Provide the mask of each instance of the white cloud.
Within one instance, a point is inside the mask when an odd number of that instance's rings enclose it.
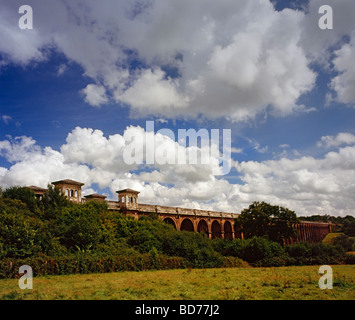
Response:
[[[350,133],[339,133],[336,137],[332,136],[323,136],[319,142],[318,141],[317,146],[321,147],[324,146],[327,148],[336,147],[338,147],[342,145],[354,145],[355,143],[355,135],[354,135]]]
[[[61,64],[58,68],[57,74],[59,75],[59,76],[63,74],[67,69],[68,68],[66,64]]]
[[[351,0],[328,0],[326,3],[322,0],[310,0],[308,4],[308,10],[302,25],[302,36],[300,40],[300,43],[308,56],[315,62],[321,66],[326,68],[330,68],[330,58],[332,54],[332,50],[328,50],[333,46],[338,46],[342,38],[346,35],[350,35],[354,28],[353,17],[353,13],[355,9],[355,2]],[[325,4],[331,6],[333,10],[333,30],[322,30],[318,24],[319,20],[322,16],[319,12],[319,8]]]
[[[24,160],[33,154],[37,154],[40,149],[36,144],[36,141],[29,137],[24,136],[13,138],[9,135],[9,140],[0,141],[0,155],[10,162],[16,162]]]
[[[62,2],[47,2],[32,0],[35,16],[33,33],[23,33],[13,22],[17,20],[16,3],[6,4],[2,14],[0,33],[1,39],[0,50],[8,55],[9,61],[25,64],[33,60],[46,59],[46,47],[55,48],[69,59],[81,65],[86,75],[99,85],[89,84],[83,91],[87,102],[95,107],[107,103],[109,94],[117,101],[130,104],[134,115],[154,114],[172,118],[179,116],[195,116],[202,113],[208,117],[225,117],[237,121],[248,120],[266,109],[279,116],[297,111],[297,101],[300,96],[313,88],[316,75],[309,67],[309,60],[301,43],[306,15],[302,12],[294,10],[275,11],[273,5],[268,0],[224,0],[217,3],[213,0],[179,1],[154,0],[145,5],[139,1],[107,0],[104,5],[92,0],[85,1],[85,5],[78,1]],[[141,69],[132,70],[129,65],[132,58],[142,62]],[[173,75],[165,70],[174,70]]]
[[[100,188],[110,188],[113,200],[117,198],[115,191],[125,188],[132,188],[140,191],[140,202],[146,203],[209,209],[219,211],[238,212],[247,207],[254,201],[263,201],[288,207],[299,215],[323,214],[342,215],[353,214],[355,185],[355,147],[353,141],[354,136],[343,132],[331,139],[322,139],[323,142],[340,147],[338,150],[327,153],[323,158],[301,157],[294,159],[283,158],[278,160],[234,162],[233,166],[242,182],[234,184],[228,181],[228,176],[217,179],[213,174],[215,163],[208,165],[177,165],[157,164],[146,166],[129,166],[123,163],[122,156],[125,145],[124,135],[117,134],[105,137],[103,131],[76,127],[69,135],[59,152],[49,147],[40,148],[31,137],[10,138],[0,142],[0,154],[14,164],[8,169],[0,167],[0,183],[2,187],[17,185],[35,185],[46,187],[49,182],[65,178],[69,178],[84,182],[85,194],[100,191],[93,188],[93,183],[98,184]],[[176,148],[183,148],[166,136],[156,133],[157,149],[164,142]],[[143,128],[130,126],[125,131],[133,132],[139,136],[144,136]],[[349,145],[341,148],[343,141],[347,141]]]
[[[318,28],[319,10],[323,0],[310,0],[307,13],[289,9],[277,12],[269,0],[222,0],[217,3],[213,0],[179,1],[154,0],[144,5],[140,1],[106,0],[104,5],[93,0],[87,0],[84,5],[78,0],[67,2],[47,2],[31,0],[34,11],[34,29],[25,31],[18,28],[18,9],[20,1],[5,2],[0,13],[0,50],[4,55],[1,65],[12,62],[22,65],[46,59],[50,48],[64,54],[70,60],[77,63],[84,69],[84,75],[90,77],[94,83],[83,89],[85,101],[96,107],[108,102],[108,96],[112,96],[116,101],[130,104],[134,115],[153,114],[171,118],[179,116],[195,116],[202,113],[208,117],[225,117],[237,121],[245,121],[266,110],[278,116],[300,111],[297,99],[314,88],[317,73],[310,68],[310,64],[315,62],[326,68],[330,68],[332,49],[344,35],[350,36],[354,26],[352,21],[355,4],[352,0],[330,0],[327,4],[333,6],[334,20],[334,30],[328,32]],[[337,101],[352,104],[355,100],[353,91],[354,83],[354,40],[337,50],[333,70],[339,73],[331,81],[331,87],[337,94]],[[132,59],[142,62],[139,69],[131,68],[130,63]],[[165,70],[175,70],[173,77]],[[63,64],[58,67],[59,75],[63,70]]]
[[[47,44],[49,39],[41,33],[38,29],[34,28],[33,30],[20,30],[18,24],[18,20],[20,17],[18,10],[21,5],[16,1],[10,1],[12,2],[2,3],[0,13],[0,35],[1,39],[0,46],[0,51],[5,55],[4,60],[8,62],[14,62],[21,65],[25,65],[30,61],[42,61],[46,58],[45,50],[43,50],[43,46]]]
[[[254,150],[260,153],[264,153],[268,152],[269,148],[268,146],[261,146],[260,143],[253,139],[247,138],[248,141],[251,145]]]
[[[238,148],[232,147],[231,149],[231,153],[243,153],[243,149],[242,148]]]
[[[353,105],[355,102],[354,87],[355,83],[354,72],[354,47],[355,28],[353,20],[353,13],[355,10],[355,2],[352,0],[330,0],[326,3],[322,0],[309,0],[308,11],[302,24],[302,36],[300,39],[300,45],[304,50],[310,62],[316,64],[328,73],[333,72],[335,73],[329,84],[329,88],[335,91],[334,98],[330,92],[326,92],[326,106],[332,101]],[[331,6],[333,10],[333,30],[323,30],[319,28],[318,21],[322,15],[318,13],[319,8],[325,4]]]
[[[7,115],[3,115],[2,114],[1,119],[5,124],[9,124],[12,120],[12,117]]]
[[[352,214],[355,203],[355,199],[351,195],[355,189],[355,165],[351,158],[355,156],[355,147],[345,147],[336,152],[327,153],[323,159],[316,159],[312,157],[303,157],[292,160],[284,158],[279,160],[265,161],[260,163],[251,161],[246,162],[236,163],[236,169],[241,174],[244,185],[236,187],[238,191],[244,193],[244,200],[263,200],[267,199],[277,204],[284,205],[294,210],[299,214],[305,215],[316,214],[324,214],[339,215]]]
[[[184,109],[188,106],[189,98],[181,95],[178,91],[178,82],[171,79],[164,79],[165,74],[162,70],[158,69],[154,70],[146,70],[142,72],[131,87],[126,90],[122,95],[116,95],[116,99],[129,104],[139,111],[145,113],[161,113],[161,110],[165,110],[164,113],[172,109]]]
[[[108,99],[106,95],[106,90],[103,86],[99,86],[94,84],[88,84],[82,91],[82,92],[85,96],[85,101],[89,104],[95,107],[97,107],[108,102]]]
[[[355,107],[355,67],[354,63],[355,59],[355,30],[351,36],[351,40],[349,43],[345,44],[338,50],[335,53],[336,56],[333,61],[335,70],[338,71],[338,75],[333,78],[331,82],[331,88],[337,93],[336,100],[343,103],[350,104],[352,103]]]

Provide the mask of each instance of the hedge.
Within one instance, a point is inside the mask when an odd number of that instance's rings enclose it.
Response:
[[[126,271],[138,271],[156,269],[164,269],[185,268],[189,265],[186,259],[179,257],[155,256],[150,253],[133,256],[113,256],[101,257],[86,255],[81,255],[61,257],[50,257],[46,256],[23,259],[14,259],[8,258],[0,261],[0,278],[15,278],[20,277],[18,273],[20,266],[25,265],[31,266],[34,276],[57,275],[95,273],[113,272]]]

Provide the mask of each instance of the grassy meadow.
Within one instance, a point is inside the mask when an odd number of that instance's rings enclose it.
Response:
[[[55,299],[64,300],[107,300],[111,299],[130,300],[206,300],[214,299],[221,300],[267,300],[271,299],[312,300],[355,300],[355,267],[351,265],[334,265],[333,270],[333,289],[320,290],[318,284],[320,276],[318,272],[319,266],[303,266],[260,268],[253,268],[249,267],[237,268],[186,269],[109,273],[33,277],[33,290],[21,290],[18,285],[18,279],[6,279],[0,280],[0,300],[7,300],[27,299],[36,300],[51,300]]]

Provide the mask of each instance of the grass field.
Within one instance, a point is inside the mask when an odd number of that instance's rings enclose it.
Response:
[[[320,290],[318,284],[320,276],[318,272],[319,266],[284,267],[272,268],[235,268],[213,269],[186,269],[158,271],[124,272],[118,273],[52,276],[33,278],[33,289],[21,290],[18,285],[18,279],[8,279],[0,280],[0,299],[14,300],[19,299],[44,300],[79,300],[83,299],[92,300],[97,299],[106,300],[110,299],[149,300],[176,300],[180,299],[185,300],[197,299],[206,300],[214,299],[223,300],[297,299],[298,300],[328,299],[355,300],[355,266],[349,265],[338,265],[332,266],[333,272],[333,289]]]

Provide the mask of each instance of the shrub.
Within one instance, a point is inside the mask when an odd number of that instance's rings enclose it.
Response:
[[[310,243],[304,242],[299,242],[301,243],[297,243],[290,245],[286,246],[286,251],[289,255],[289,256],[294,258],[303,257],[308,257],[310,256],[312,252]]]
[[[58,220],[60,227],[61,243],[67,247],[73,249],[78,248],[81,250],[87,250],[92,247],[95,248],[101,239],[100,215],[98,210],[95,210],[92,204],[88,205],[76,205],[66,209],[63,212]]]
[[[160,248],[160,242],[156,238],[149,230],[143,229],[139,229],[127,238],[127,243],[135,249],[142,253],[146,253],[150,251],[154,248],[157,250],[156,248]]]
[[[347,264],[353,264],[351,265],[355,264],[355,254],[346,254],[344,258],[344,263]]]
[[[38,238],[38,233],[43,224],[40,219],[31,216],[28,211],[25,204],[18,200],[0,199],[0,259],[7,257],[20,258],[35,255],[42,250],[41,244],[36,241]]]
[[[223,263],[223,256],[213,249],[212,242],[205,235],[197,233],[184,231],[176,231],[169,227],[170,232],[167,232],[160,234],[161,244],[163,253],[172,256],[177,256],[185,258],[194,267],[220,267]]]
[[[2,197],[8,199],[19,200],[24,203],[29,210],[35,213],[38,209],[38,201],[35,196],[35,194],[33,190],[26,187],[22,187],[14,186],[15,187],[10,187],[5,190],[2,194]]]
[[[249,267],[249,264],[241,259],[239,258],[227,256],[223,258],[223,263],[222,267],[226,268],[233,267]]]
[[[39,256],[33,258],[21,259],[5,259],[0,262],[0,278],[19,278],[18,272],[21,265],[28,265],[32,267],[34,276],[55,275],[86,273],[129,271],[138,271],[154,269],[163,269],[184,268],[190,265],[185,259],[178,257],[169,257],[161,255],[153,255],[149,253],[147,254],[140,254],[129,256],[109,256],[103,257],[86,254],[57,257]]]
[[[344,260],[344,256],[345,250],[341,247],[328,244],[316,243],[297,243],[292,245],[286,246],[286,252],[290,255],[289,264],[301,265],[324,264],[336,264],[341,262]]]
[[[355,243],[353,239],[351,239],[348,235],[344,234],[342,234],[340,235],[334,239],[333,243],[335,246],[339,246],[343,248],[346,251],[352,251],[353,249],[354,243]]]
[[[273,258],[278,257],[285,257],[286,253],[283,247],[279,243],[271,241],[266,238],[262,237],[254,237],[248,240],[244,250],[243,256],[243,260],[246,260],[247,262],[254,263],[261,260]]]
[[[290,260],[289,259],[286,255],[284,255],[286,256],[265,258],[256,262],[255,265],[257,267],[278,267],[288,265]]]

